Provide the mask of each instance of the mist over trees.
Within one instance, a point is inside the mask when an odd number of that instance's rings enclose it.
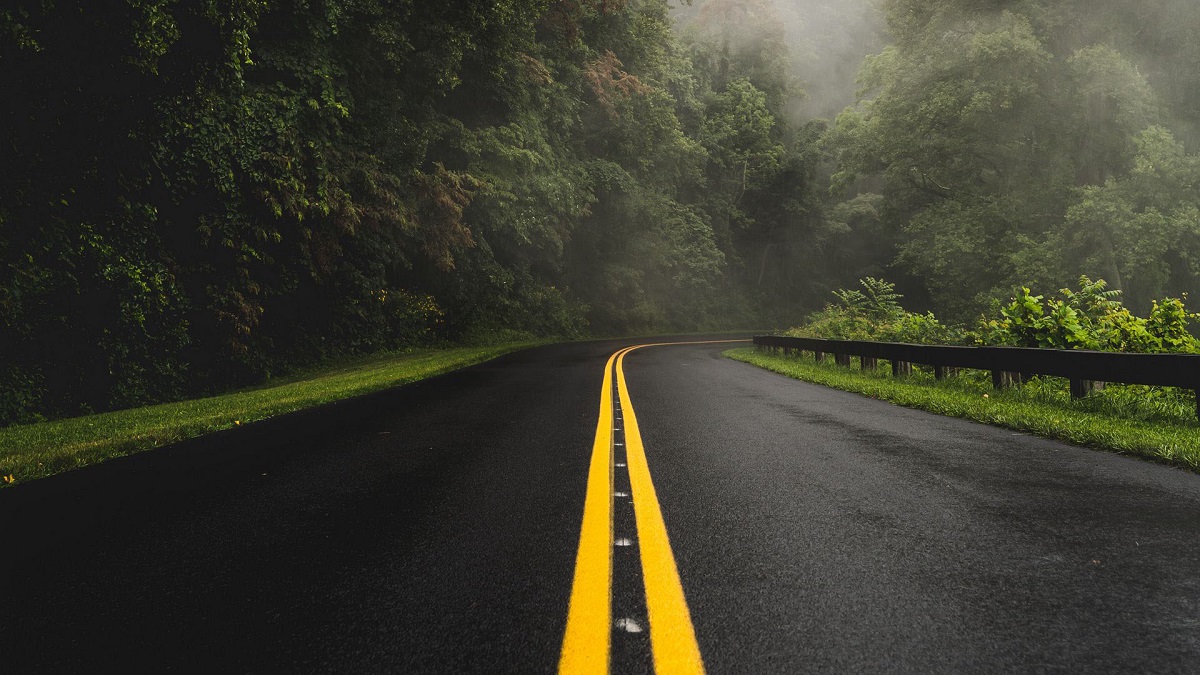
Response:
[[[1104,279],[1140,312],[1162,295],[1197,291],[1200,269],[1200,6],[1192,1],[782,0],[517,0],[397,1],[133,0],[114,2],[15,0],[0,17],[0,413],[0,423],[164,400],[250,383],[334,356],[455,341],[795,324],[861,276],[885,277],[943,320],[968,321],[1019,285],[1056,290],[1085,275]]]
[[[942,2],[890,0],[883,3],[891,44],[865,62],[860,77],[864,101],[840,115],[826,140],[838,163],[832,186],[852,203],[871,204],[863,231],[880,232],[894,244],[894,267],[916,276],[938,309],[959,320],[976,313],[988,298],[1020,284],[1049,288],[1068,286],[1082,274],[1105,278],[1138,312],[1147,310],[1153,297],[1196,291],[1200,279],[1197,157],[1200,86],[1194,66],[1200,52],[1200,6],[1186,0],[1155,2]]]

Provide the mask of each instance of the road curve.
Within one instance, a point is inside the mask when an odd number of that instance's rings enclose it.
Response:
[[[376,396],[360,415],[317,413],[299,423],[244,430],[0,491],[0,651],[4,671],[156,670],[242,672],[555,672],[560,660],[584,513],[605,364],[614,352],[639,340],[568,344],[530,350]],[[724,345],[646,347],[626,355],[623,374],[704,666],[709,673],[1094,671],[1195,672],[1200,669],[1200,475],[904,408],[796,381],[719,357]],[[640,566],[616,550],[610,590],[621,619],[645,607]],[[613,628],[613,671],[654,672],[646,634]],[[635,550],[637,523],[617,510],[614,528],[632,527]]]

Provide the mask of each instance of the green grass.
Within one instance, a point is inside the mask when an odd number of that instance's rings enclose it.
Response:
[[[830,357],[818,364],[811,355],[800,357],[761,353],[749,347],[724,352],[728,357],[799,379],[927,411],[1018,430],[1094,448],[1153,459],[1200,471],[1200,424],[1196,418],[1195,400],[1190,391],[1131,386],[1113,386],[1078,401],[1070,400],[1065,381],[1057,378],[1037,378],[1022,386],[997,391],[992,389],[989,374],[979,371],[963,371],[960,375],[937,382],[931,373],[918,371],[906,378],[892,378],[889,366],[873,371],[861,371],[855,358],[853,368],[838,367]]]
[[[11,426],[0,430],[0,487],[21,483],[258,420],[435,376],[452,370],[475,364],[539,343],[525,342],[380,355],[346,360],[313,371],[223,395],[32,424]]]

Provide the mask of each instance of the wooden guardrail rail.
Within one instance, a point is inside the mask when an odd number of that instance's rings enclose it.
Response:
[[[819,360],[831,354],[839,364],[849,366],[851,357],[858,357],[864,370],[876,367],[878,359],[890,360],[894,376],[901,376],[910,372],[913,364],[932,366],[938,380],[959,367],[991,371],[994,386],[998,388],[1019,382],[1035,374],[1062,377],[1070,379],[1072,396],[1078,398],[1087,394],[1096,382],[1107,382],[1177,387],[1197,391],[1197,415],[1200,416],[1200,355],[1182,354],[1155,354],[1003,347],[969,347],[773,336],[755,336],[753,341],[758,348],[794,352],[813,352]]]

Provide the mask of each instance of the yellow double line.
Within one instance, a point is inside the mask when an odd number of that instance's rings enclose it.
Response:
[[[566,629],[559,664],[560,674],[593,673],[607,674],[609,670],[612,634],[613,461],[614,417],[612,398],[612,376],[615,366],[618,394],[623,414],[627,466],[629,473],[648,613],[651,649],[656,674],[704,673],[703,663],[651,475],[623,371],[624,356],[635,349],[666,344],[707,344],[711,342],[637,344],[612,354],[605,367],[598,422],[590,465],[582,526]]]

